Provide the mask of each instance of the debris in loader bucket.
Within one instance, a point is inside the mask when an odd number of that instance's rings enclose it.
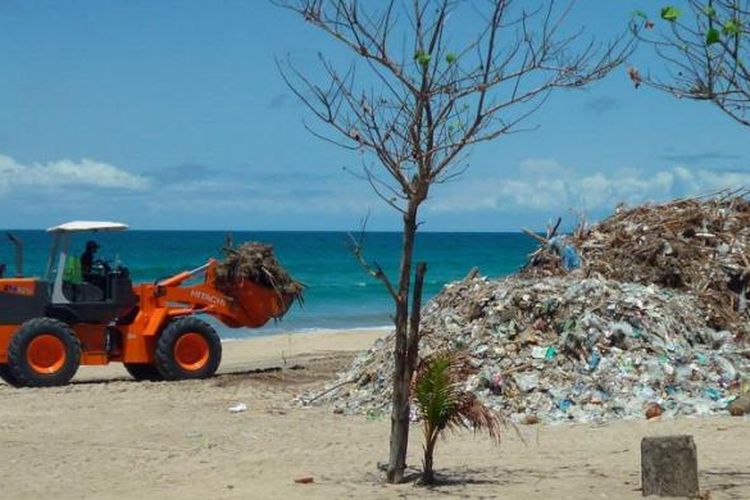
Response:
[[[282,267],[275,256],[271,245],[255,242],[247,242],[235,247],[229,244],[223,248],[226,258],[219,262],[216,273],[216,283],[219,288],[230,289],[238,282],[245,279],[264,287],[272,289],[283,298],[283,302],[289,306],[295,299],[301,304],[303,300],[303,291],[305,286],[292,278],[288,271]]]

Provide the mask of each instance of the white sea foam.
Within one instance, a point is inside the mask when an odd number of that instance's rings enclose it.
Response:
[[[330,328],[302,328],[268,331],[270,330],[257,330],[249,329],[237,330],[219,327],[217,330],[221,337],[221,342],[227,342],[241,341],[253,338],[283,335],[330,334],[349,332],[374,331],[389,331],[393,329],[393,326],[385,325],[386,326]],[[232,337],[224,337],[221,335],[227,332],[233,332]]]

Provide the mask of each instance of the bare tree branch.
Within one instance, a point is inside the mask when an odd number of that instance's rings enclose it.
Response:
[[[382,282],[388,291],[392,298],[397,299],[397,292],[389,278],[380,265],[378,265],[376,261],[370,262],[364,257],[364,246],[367,222],[369,215],[363,220],[359,236],[355,237],[353,234],[349,233],[349,238],[350,250],[358,261],[363,270],[376,279]]]
[[[656,55],[668,65],[663,73],[641,75],[635,67],[630,70],[631,78],[637,86],[642,83],[681,98],[710,101],[735,121],[750,128],[750,0],[688,0],[689,12],[663,10],[660,21],[656,15],[652,20],[646,13],[637,13],[631,22],[631,29],[640,41],[652,47]],[[657,21],[663,29],[654,30]]]

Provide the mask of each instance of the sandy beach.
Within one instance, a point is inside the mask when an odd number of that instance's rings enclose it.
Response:
[[[523,440],[510,429],[499,447],[472,433],[453,434],[439,444],[436,459],[437,473],[449,481],[429,490],[410,483],[394,486],[382,484],[376,463],[386,460],[389,425],[387,418],[350,417],[333,414],[329,408],[302,408],[292,398],[304,390],[316,390],[349,362],[356,352],[369,346],[384,331],[355,331],[274,336],[224,343],[225,357],[218,376],[209,380],[162,383],[134,382],[120,366],[82,368],[70,386],[46,389],[15,389],[0,384],[0,480],[3,498],[390,498],[394,497],[489,498],[640,498],[640,440],[643,436],[682,433],[694,434],[698,449],[701,489],[710,491],[712,498],[750,498],[750,452],[746,444],[750,423],[746,418],[685,419],[673,421],[627,421],[596,427],[589,425],[524,426],[520,429]],[[413,427],[409,463],[416,467],[420,464],[421,442],[420,427]],[[239,403],[247,404],[247,411],[234,414],[227,409]],[[295,484],[295,478],[313,477],[313,484]]]

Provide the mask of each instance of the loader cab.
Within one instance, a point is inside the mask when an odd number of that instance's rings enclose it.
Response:
[[[132,283],[127,269],[118,262],[111,263],[103,260],[95,260],[90,274],[85,276],[81,273],[80,255],[77,251],[79,244],[96,236],[92,233],[124,231],[129,227],[123,223],[96,221],[75,221],[48,228],[48,232],[52,233],[53,241],[44,277],[50,288],[50,308],[53,316],[60,316],[71,322],[100,323],[113,321],[127,315],[135,306],[137,301],[132,289]]]

